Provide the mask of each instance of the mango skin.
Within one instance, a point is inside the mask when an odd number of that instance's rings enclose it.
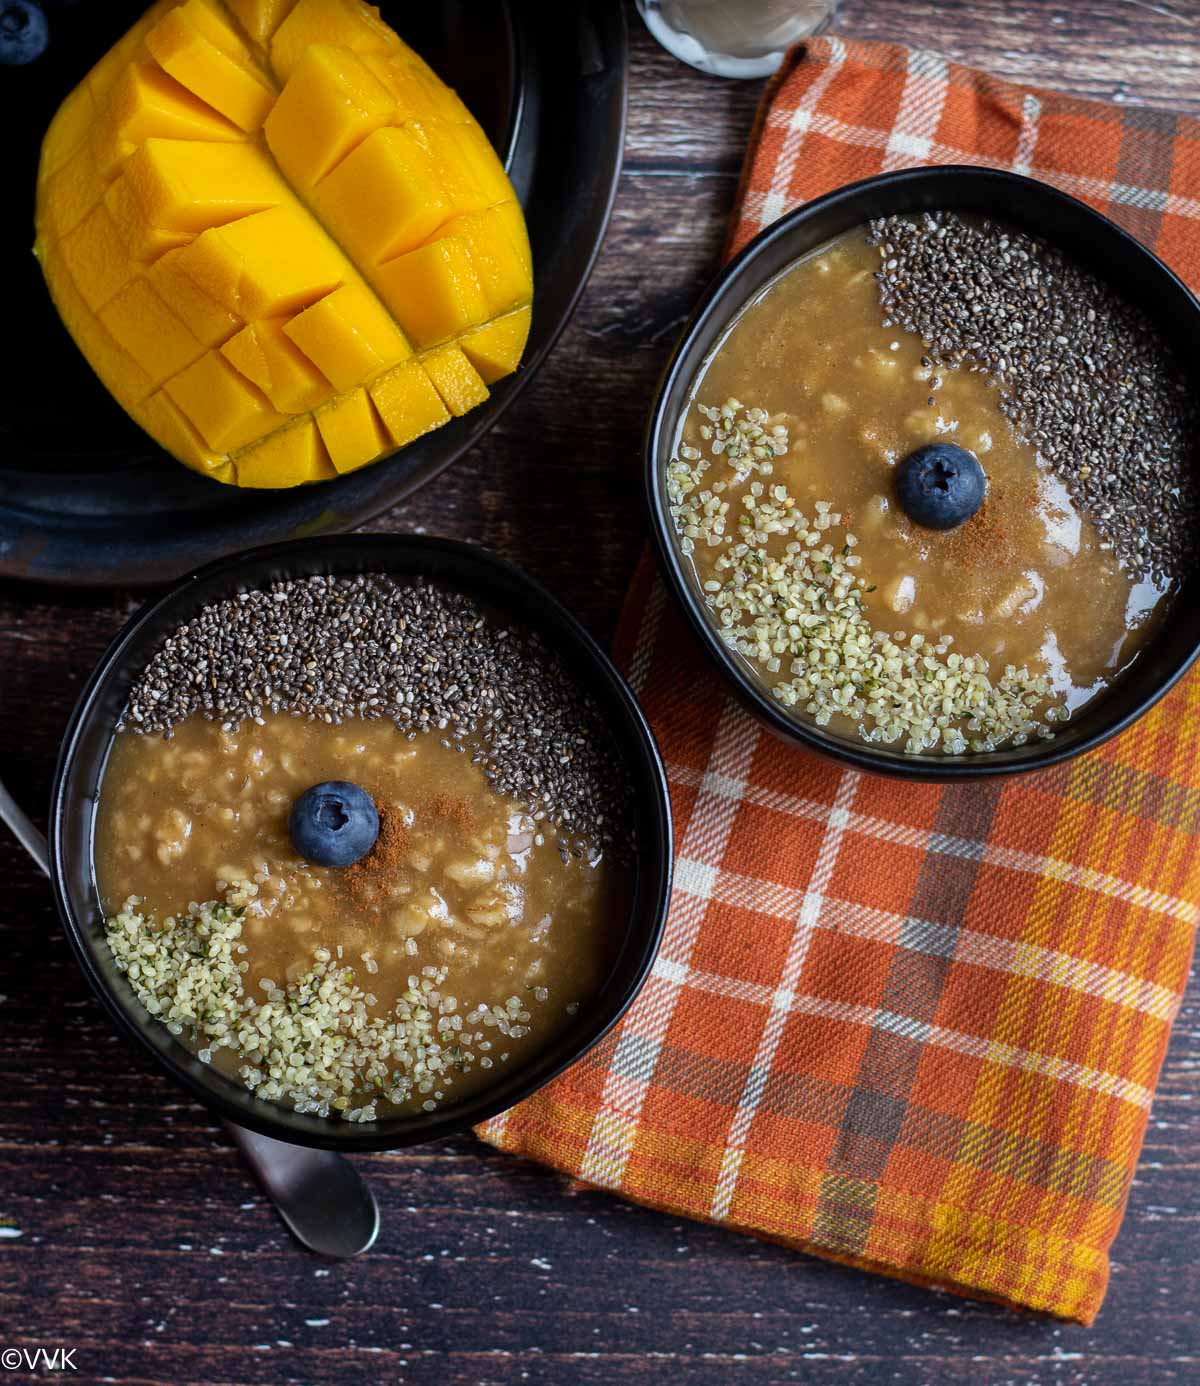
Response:
[[[38,184],[35,249],[54,303],[77,344],[121,406],[177,460],[220,483],[256,488],[313,484],[368,465],[484,402],[492,384],[518,368],[528,333],[534,276],[523,217],[500,161],[462,102],[363,0],[157,0],[62,103],[44,138]]]

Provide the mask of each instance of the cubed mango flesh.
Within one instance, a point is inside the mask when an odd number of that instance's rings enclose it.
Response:
[[[320,481],[371,463],[482,403],[491,384],[517,368],[529,326],[533,271],[523,217],[500,161],[462,102],[363,0],[157,0],[63,102],[44,138],[38,176],[36,253],[64,323],[113,395],[163,447],[203,475],[242,486],[277,487]]]
[[[343,47],[321,43],[308,47],[264,124],[265,139],[281,170],[296,188],[311,189],[367,137],[391,121],[397,102],[355,53]]]
[[[93,312],[97,312],[134,277],[136,270],[130,259],[123,240],[107,207],[102,200],[75,229],[58,243],[61,253],[61,264],[70,275],[83,300]],[[43,259],[44,267],[56,261]]]
[[[46,178],[45,201],[48,225],[55,239],[59,240],[73,231],[104,196],[105,184],[96,171],[95,164],[90,148],[85,142],[67,160]]]
[[[144,277],[134,278],[108,302],[98,315],[113,338],[138,364],[156,386],[189,366],[203,354],[205,347],[187,328]]]
[[[531,325],[532,309],[527,306],[495,320],[458,339],[458,345],[486,384],[490,384],[514,372],[519,365]]]
[[[43,139],[39,164],[39,180],[44,180],[61,168],[85,143],[96,118],[96,111],[88,84],[82,83],[70,92],[59,107]]]
[[[291,319],[283,329],[295,345],[318,366],[339,391],[346,391],[410,356],[411,350],[404,337],[371,292],[362,283],[350,283],[340,287]]]
[[[367,390],[359,388],[343,394],[329,404],[317,410],[314,417],[334,466],[339,473],[351,471],[371,462],[390,446],[390,438]]]
[[[122,140],[134,146],[151,137],[208,141],[237,141],[242,137],[237,127],[155,64],[148,62],[135,62],[126,67],[114,84],[109,101],[114,130]]]
[[[128,353],[115,342],[89,303],[84,299],[65,264],[57,261],[56,252],[49,252],[50,265],[43,265],[51,277],[53,297],[63,323],[101,380],[114,394],[119,388],[125,408],[132,408],[152,394],[155,384]]]
[[[263,77],[218,45],[186,15],[182,7],[171,11],[146,35],[146,48],[165,72],[244,131],[258,130],[271,108],[275,94]]]
[[[402,47],[400,39],[382,20],[377,9],[358,0],[298,0],[272,36],[270,47],[271,68],[281,84],[287,82],[309,46],[314,43],[337,44],[359,54],[385,52]]]
[[[380,267],[372,277],[383,300],[407,335],[421,348],[437,345],[486,321],[489,315],[487,299],[474,267],[468,244],[460,237],[448,236],[420,247]]]
[[[242,452],[235,460],[238,484],[243,487],[278,489],[332,478],[337,475],[314,420],[308,417],[297,424],[274,433]]]
[[[451,343],[425,355],[421,362],[434,386],[450,413],[457,417],[467,413],[487,399],[490,391],[470,361],[458,345]]]
[[[410,360],[394,368],[370,384],[369,394],[395,446],[402,447],[447,422],[451,416],[420,361]]]
[[[209,350],[193,364],[167,381],[162,388],[215,453],[228,453],[258,440],[286,422],[286,417],[272,410],[265,396],[218,352]]]
[[[286,204],[204,232],[179,252],[179,265],[203,291],[248,323],[264,317],[293,314],[326,294],[346,279],[353,278],[353,269],[321,229],[296,206]]]
[[[193,335],[209,347],[221,345],[238,331],[242,321],[234,312],[206,293],[179,265],[179,252],[170,252],[160,257],[147,271],[146,278],[164,300],[168,302]]]
[[[312,189],[311,201],[319,216],[365,271],[403,252],[415,248],[433,234],[453,212],[438,178],[434,161],[409,129],[388,127],[374,131]]]
[[[287,414],[308,413],[334,395],[334,386],[293,343],[285,333],[284,325],[276,318],[248,325],[222,346],[222,352],[230,363],[262,391],[275,409]]]
[[[296,0],[226,0],[227,7],[243,29],[260,48],[266,48],[276,30]]]

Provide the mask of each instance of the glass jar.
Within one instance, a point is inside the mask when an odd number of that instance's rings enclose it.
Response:
[[[790,45],[819,33],[830,23],[839,0],[637,0],[637,7],[653,37],[677,58],[706,73],[735,78],[761,77],[776,71]]]

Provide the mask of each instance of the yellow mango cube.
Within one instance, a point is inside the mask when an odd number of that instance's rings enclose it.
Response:
[[[275,94],[264,79],[232,56],[192,23],[180,8],[168,12],[146,36],[146,47],[162,68],[180,83],[244,131],[258,130],[271,108]]]
[[[368,386],[370,397],[395,446],[402,447],[447,422],[451,416],[429,377],[418,361],[409,360],[383,375]]]
[[[351,282],[340,287],[293,318],[282,330],[340,391],[348,390],[411,355],[411,350],[402,335],[373,294],[361,282]]]
[[[511,200],[496,205],[491,209],[497,219],[505,229],[510,243],[520,258],[529,276],[531,287],[533,283],[533,258],[524,216],[520,206],[515,200]]]
[[[316,411],[315,419],[334,467],[340,473],[349,472],[374,461],[393,447],[390,438],[366,389],[360,388],[341,395]]]
[[[278,489],[332,478],[337,474],[313,419],[305,419],[260,441],[239,455],[234,462],[239,487]]]
[[[107,303],[98,316],[113,338],[138,364],[157,385],[195,361],[206,349],[167,305],[144,278],[135,278]]]
[[[55,239],[60,239],[76,228],[84,218],[103,198],[105,189],[102,180],[97,176],[90,148],[85,143],[56,171],[46,180],[45,199],[49,212],[47,223]]]
[[[393,125],[400,126],[431,117],[432,108],[429,87],[405,50],[389,51],[359,54],[364,65],[388,91],[394,104]]]
[[[228,453],[251,443],[280,427],[287,418],[272,409],[263,394],[229,364],[219,352],[209,350],[193,364],[166,382],[163,389],[215,453]]]
[[[454,145],[461,160],[485,194],[487,206],[513,201],[513,191],[502,161],[479,126],[472,121],[468,124],[456,123],[445,127],[445,136]]]
[[[284,325],[276,318],[248,325],[220,348],[228,361],[262,391],[275,409],[286,414],[308,413],[334,394],[333,386],[285,334]]]
[[[46,270],[51,279],[55,304],[68,331],[84,353],[96,374],[127,411],[132,412],[137,403],[152,392],[153,384],[146,372],[115,341],[80,293],[67,269],[56,252],[50,251],[47,256]]]
[[[160,257],[146,272],[147,279],[162,299],[168,303],[193,334],[207,347],[219,346],[230,338],[242,325],[239,317],[200,289],[179,265],[178,252],[172,251]]]
[[[354,272],[338,249],[318,225],[295,206],[283,205],[205,232],[179,252],[179,265],[201,289],[244,321],[291,314],[329,293]]]
[[[267,47],[272,36],[295,0],[225,0],[226,5],[252,39],[263,48]]]
[[[233,479],[233,466],[224,458],[213,454],[195,429],[170,398],[160,389],[139,404],[135,414],[141,424],[165,449],[192,469],[217,480],[228,481]]]
[[[390,122],[396,104],[390,93],[351,50],[327,44],[312,44],[302,56],[264,124],[265,139],[285,175],[296,187],[311,188],[369,135]]]
[[[529,301],[532,295],[532,278],[523,255],[512,243],[504,210],[498,207],[453,218],[438,232],[438,239],[447,236],[460,238],[467,244],[473,269],[486,298],[489,313],[493,316],[501,315]]]
[[[60,242],[62,263],[89,309],[96,313],[133,277],[135,270],[129,259],[124,243],[105,204],[101,201],[84,219],[79,226]]]
[[[490,384],[516,370],[521,360],[531,323],[532,309],[525,307],[503,317],[494,320],[462,337],[457,344],[486,384]]]
[[[270,45],[271,68],[282,83],[287,81],[310,45],[314,43],[338,44],[360,54],[383,52],[400,45],[398,37],[381,19],[377,10],[356,0],[298,0],[275,32]]]
[[[108,105],[114,130],[123,141],[135,145],[153,136],[187,140],[236,141],[245,138],[237,127],[155,64],[134,61],[114,81]]]
[[[253,54],[230,19],[222,0],[179,0],[175,12],[188,24],[198,31],[223,53],[248,69],[255,69],[257,65]]]
[[[142,265],[149,265],[166,252],[185,246],[192,239],[193,233],[156,225],[152,219],[146,216],[144,206],[138,199],[135,185],[122,176],[117,178],[105,192],[104,201],[130,258]]]
[[[446,219],[451,209],[438,181],[436,169],[426,149],[405,129],[381,128],[367,137],[312,189],[313,205],[333,234],[363,268],[368,268],[420,244]]]
[[[453,135],[454,127],[439,120],[426,119],[412,121],[404,127],[421,145],[429,157],[434,174],[442,189],[451,217],[483,210],[496,200],[490,190],[478,178],[473,167],[467,164]]]
[[[115,113],[106,106],[97,116],[89,133],[88,146],[96,175],[105,183],[112,180],[138,147],[121,133]]]
[[[462,350],[454,343],[422,356],[421,363],[448,410],[456,417],[467,413],[489,397],[487,386]]]
[[[489,316],[487,298],[475,272],[468,244],[460,237],[444,237],[380,266],[374,276],[374,282],[383,300],[407,336],[420,348],[433,346],[483,323]]]
[[[119,220],[129,246],[146,246],[151,253],[166,233],[177,233],[187,239],[213,227],[218,227],[292,199],[290,191],[262,151],[249,144],[210,143],[152,138],[141,144],[118,179],[110,208]]]

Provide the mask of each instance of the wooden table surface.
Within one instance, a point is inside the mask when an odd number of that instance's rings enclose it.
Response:
[[[1200,1007],[1194,990],[1177,1024],[1100,1320],[1088,1331],[906,1287],[563,1186],[556,1177],[464,1138],[360,1161],[380,1197],[385,1225],[375,1251],[356,1264],[324,1265],[291,1243],[221,1131],[115,1035],[70,957],[43,881],[7,835],[0,839],[0,1347],[75,1347],[76,1379],[158,1383],[399,1381],[450,1386],[519,1382],[614,1386],[624,1382],[1154,1383],[1200,1381],[1200,1180]],[[625,167],[608,242],[581,308],[550,361],[490,439],[446,478],[371,528],[463,536],[497,548],[562,594],[604,639],[609,635],[644,535],[637,483],[639,435],[651,390],[678,328],[716,264],[759,87],[701,77],[656,49],[631,10],[630,114]],[[845,0],[839,27],[851,36],[906,40],[1011,76],[1109,99],[1160,104],[1200,115],[1200,0]],[[41,815],[62,730],[79,687],[109,637],[140,600],[126,591],[71,593],[0,584],[0,772],[17,797]]]

